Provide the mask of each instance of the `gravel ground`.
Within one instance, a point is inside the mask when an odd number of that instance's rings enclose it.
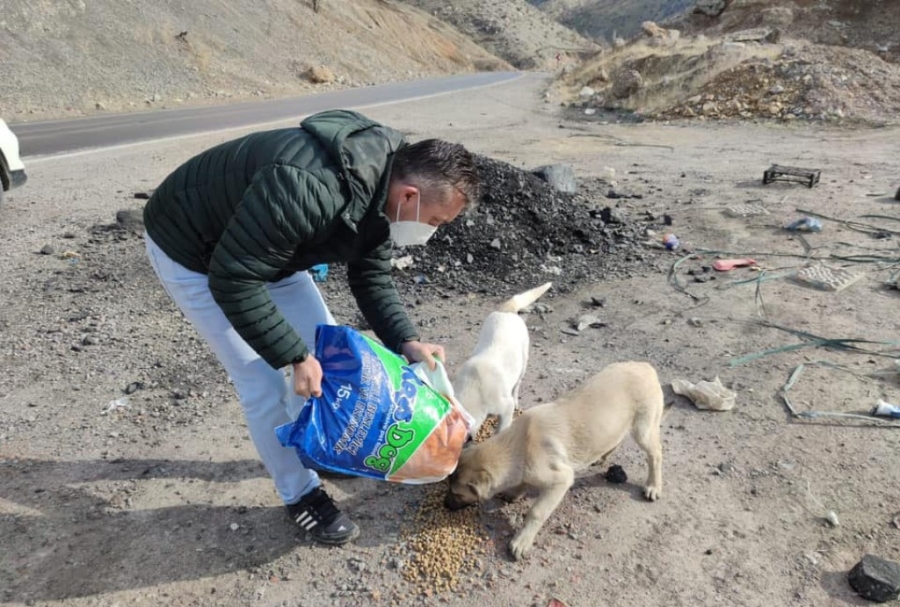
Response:
[[[674,253],[635,243],[597,255],[617,273],[577,279],[566,274],[526,320],[532,334],[532,355],[520,398],[523,408],[554,398],[613,360],[651,360],[675,406],[663,423],[665,490],[659,503],[646,504],[639,494],[645,458],[629,440],[613,458],[630,480],[612,485],[600,469],[582,474],[539,535],[532,558],[512,563],[504,549],[529,504],[487,504],[451,526],[466,545],[450,591],[411,573],[442,553],[427,542],[441,488],[392,485],[362,479],[326,481],[327,487],[362,526],[360,540],[340,550],[314,546],[291,527],[255,455],[227,378],[154,280],[138,234],[115,223],[116,211],[143,206],[133,193],[148,191],[184,159],[234,133],[29,160],[30,183],[10,195],[0,214],[0,302],[0,537],[0,600],[11,605],[254,605],[547,605],[554,596],[568,605],[860,605],[845,575],[865,552],[900,561],[896,495],[900,434],[864,421],[790,419],[778,392],[799,363],[808,366],[789,394],[797,409],[866,412],[878,397],[900,401],[896,372],[872,374],[896,366],[885,355],[807,347],[732,366],[733,357],[788,345],[799,346],[802,338],[756,323],[763,313],[772,323],[828,337],[886,339],[896,334],[897,291],[887,287],[892,263],[863,263],[857,255],[897,258],[893,222],[861,215],[896,216],[896,130],[741,124],[604,124],[572,120],[541,101],[542,79],[530,77],[502,86],[367,110],[371,116],[419,137],[434,136],[461,141],[482,155],[528,169],[547,163],[570,163],[582,187],[574,199],[558,198],[558,204],[617,209],[627,218],[620,228],[597,222],[588,236],[604,246],[603,229],[654,230],[666,214],[683,246]],[[451,373],[473,348],[482,320],[518,281],[543,283],[544,274],[504,281],[478,269],[468,279],[418,285],[408,277],[434,274],[424,265],[397,272],[412,316],[427,339],[446,344]],[[702,412],[667,388],[672,379],[710,380],[717,375],[738,393],[736,408],[728,413]],[[818,260],[864,273],[862,279],[841,293],[816,291],[779,275]],[[823,219],[824,230],[801,238],[782,229],[801,209],[878,226],[889,238]],[[762,171],[772,162],[821,168],[823,180],[813,189],[783,183],[761,186]],[[733,285],[760,275],[750,268],[715,274],[702,247],[755,258],[774,281]],[[355,310],[336,271],[322,288],[339,322],[355,323]],[[728,207],[751,202],[770,214],[745,220],[723,214]],[[643,197],[603,199],[605,167],[616,168],[614,191]],[[588,311],[603,322],[573,334],[571,320]],[[673,288],[668,277],[675,261],[679,283],[691,296]],[[845,371],[811,364],[820,360],[841,364]]]

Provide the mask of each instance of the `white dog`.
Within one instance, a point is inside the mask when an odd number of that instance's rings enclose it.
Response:
[[[510,426],[518,403],[519,386],[527,367],[530,341],[527,326],[518,313],[533,303],[551,287],[553,283],[548,283],[515,296],[505,302],[485,320],[472,356],[462,365],[452,381],[456,398],[475,420],[469,433],[474,437],[489,414],[499,416],[499,432]]]

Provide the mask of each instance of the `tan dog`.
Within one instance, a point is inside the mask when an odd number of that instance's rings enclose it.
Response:
[[[575,472],[607,458],[622,443],[628,432],[646,453],[649,471],[643,495],[652,502],[660,497],[662,488],[660,426],[664,405],[664,396],[655,370],[649,363],[625,362],[610,365],[574,390],[554,401],[528,409],[505,431],[481,443],[473,443],[463,450],[456,470],[451,477],[444,505],[452,510],[487,500],[504,491],[506,500],[518,498],[530,487],[538,489],[539,493],[527,514],[524,525],[508,544],[514,559],[521,559],[528,553],[540,528],[557,507],[574,481]]]
[[[487,317],[482,327],[477,344],[471,357],[461,367],[451,382],[457,399],[475,420],[469,435],[475,436],[488,415],[499,416],[499,431],[505,430],[511,424],[518,401],[519,386],[527,368],[530,342],[527,326],[518,313],[533,303],[551,287],[551,282],[510,298]]]

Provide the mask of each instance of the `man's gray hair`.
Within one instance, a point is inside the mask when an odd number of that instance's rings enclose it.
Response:
[[[392,179],[410,183],[425,191],[443,191],[446,201],[449,196],[449,190],[455,189],[461,193],[465,199],[465,208],[469,209],[476,205],[479,195],[479,179],[473,154],[462,145],[437,139],[427,139],[401,148],[395,153],[392,170]]]

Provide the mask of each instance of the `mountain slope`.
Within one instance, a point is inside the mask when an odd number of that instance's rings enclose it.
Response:
[[[478,0],[464,0],[448,3],[443,0],[402,0],[409,4],[450,23],[493,54],[503,58],[519,69],[551,69],[557,66],[556,54],[574,56],[580,53],[599,50],[599,46],[574,31],[555,21],[553,17],[533,7],[525,0],[504,0],[485,2]]]
[[[614,36],[629,38],[640,31],[641,23],[648,20],[662,22],[679,15],[693,5],[693,0],[529,0],[529,2],[561,23],[587,37],[595,39],[612,41]]]
[[[110,0],[53,2],[49,0],[5,0],[0,18],[0,107],[6,120],[15,121],[73,115],[103,110],[126,110],[237,98],[299,94],[315,88],[380,83],[430,75],[509,67],[448,25],[413,8],[377,0],[323,1],[317,14],[309,1],[292,0],[192,0],[188,2],[129,2]],[[312,75],[309,69],[325,66]]]

